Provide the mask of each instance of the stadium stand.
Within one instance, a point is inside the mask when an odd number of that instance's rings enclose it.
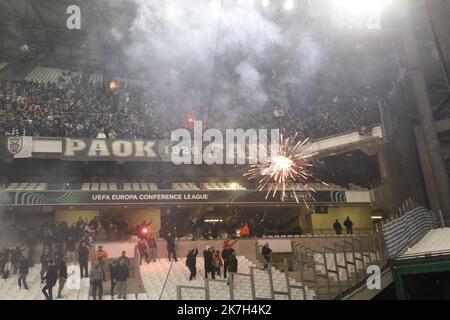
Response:
[[[427,254],[437,253],[446,251],[450,251],[450,228],[441,228],[437,229],[433,229],[428,231],[423,238],[407,250],[401,257],[406,257],[410,255]]]
[[[54,68],[44,67],[37,67],[31,71],[25,78],[26,81],[41,83],[53,83],[55,84],[59,82],[67,82],[73,77],[77,77],[81,78],[82,73],[78,72],[71,72],[66,70]]]
[[[89,75],[89,83],[91,83],[95,85],[98,84],[102,84],[103,82],[103,74],[93,73]]]
[[[40,277],[41,265],[36,263],[29,271],[27,278],[27,283],[30,290],[20,289],[17,284],[18,275],[13,275],[4,281],[4,279],[0,280],[0,300],[45,300],[45,298],[41,291],[43,286]],[[69,288],[68,282],[66,284],[63,293],[63,298],[57,300],[88,300],[90,285],[89,278],[82,278],[78,289]],[[54,296],[58,287],[58,283],[53,290]]]
[[[148,296],[151,299],[173,300],[177,299],[177,286],[194,286],[201,289],[183,289],[182,298],[192,300],[201,299],[205,299],[205,285],[203,265],[203,257],[197,257],[197,278],[189,282],[189,271],[185,265],[185,258],[179,259],[178,263],[170,263],[168,259],[159,259],[156,263],[146,264],[142,265],[140,271],[144,286]],[[234,287],[234,299],[239,300],[245,299],[248,300],[252,298],[250,278],[251,268],[254,268],[255,290],[255,296],[259,298],[271,298],[271,286],[267,271],[259,271],[253,263],[243,256],[238,256],[238,272],[235,276]],[[225,281],[217,281],[209,280],[209,289],[210,299],[225,300],[230,298],[230,290]],[[286,281],[285,275],[275,268],[272,268],[273,286],[274,291],[278,291],[287,292]],[[304,300],[302,290],[296,289],[291,289],[292,300]],[[314,300],[314,290],[306,289],[306,300]],[[301,284],[290,278],[290,284],[300,286]],[[279,299],[285,298],[285,296],[280,296]]]

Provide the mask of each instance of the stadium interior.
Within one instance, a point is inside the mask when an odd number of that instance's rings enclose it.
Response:
[[[450,252],[450,139],[450,41],[449,2],[422,0],[277,0],[169,0],[0,0],[0,270],[0,300],[95,300],[98,292],[101,299],[156,300],[298,300],[447,299]],[[250,141],[263,129],[279,137],[281,157],[269,153],[269,165],[252,162]],[[231,132],[245,144],[245,162],[225,162],[227,156],[237,159],[238,149],[208,150]],[[179,140],[182,135],[194,136],[192,144]],[[259,156],[270,148],[258,146]],[[270,137],[259,134],[258,143]]]

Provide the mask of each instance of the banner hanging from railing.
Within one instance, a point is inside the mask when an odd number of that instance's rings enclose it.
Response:
[[[391,258],[399,255],[405,251],[409,247],[416,243],[430,230],[437,227],[438,220],[433,212],[423,207],[419,207],[407,212],[401,217],[387,223],[382,226],[383,234],[386,246],[386,247]]]

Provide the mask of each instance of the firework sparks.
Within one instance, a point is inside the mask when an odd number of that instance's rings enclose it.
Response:
[[[287,189],[292,190],[293,195],[297,203],[300,201],[297,192],[302,191],[316,192],[309,184],[312,181],[319,182],[325,185],[327,184],[313,177],[311,170],[312,164],[310,158],[317,154],[309,152],[306,146],[309,139],[301,140],[295,143],[296,137],[283,139],[281,135],[280,142],[280,148],[278,154],[269,155],[269,160],[266,164],[259,163],[251,166],[248,171],[244,174],[250,180],[256,180],[259,192],[267,189],[266,200],[271,193],[273,198],[277,192],[281,192],[281,201],[285,200],[287,195],[286,192]]]
[[[119,82],[116,80],[112,80],[108,82],[108,87],[110,91],[115,91],[119,89]]]

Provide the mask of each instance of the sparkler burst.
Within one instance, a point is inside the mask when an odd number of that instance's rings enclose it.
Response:
[[[115,91],[119,89],[119,82],[116,80],[112,80],[108,82],[108,87],[110,91]]]
[[[297,203],[300,202],[298,192],[305,191],[312,192],[316,192],[314,188],[310,186],[310,182],[318,182],[326,186],[327,184],[315,178],[311,172],[312,162],[310,158],[317,154],[308,152],[309,148],[306,145],[309,139],[301,140],[295,143],[297,135],[292,138],[284,138],[281,134],[280,141],[280,147],[277,154],[269,154],[269,160],[265,163],[252,164],[249,169],[244,175],[250,180],[256,180],[258,190],[261,191],[267,190],[266,200],[271,193],[273,198],[277,192],[281,192],[281,201],[284,202],[287,196],[287,189],[292,190],[292,193]]]

